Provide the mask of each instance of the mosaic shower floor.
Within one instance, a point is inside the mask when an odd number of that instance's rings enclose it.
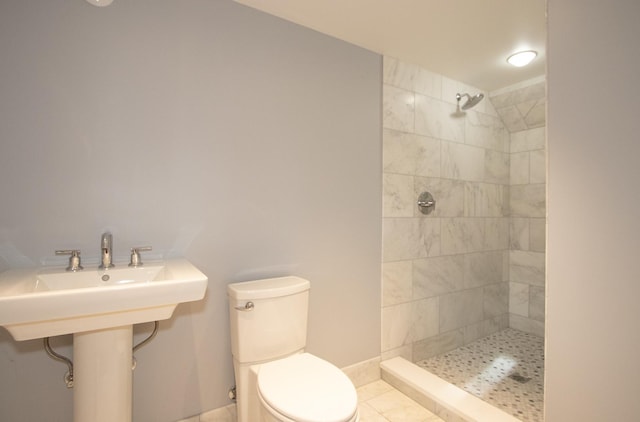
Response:
[[[543,384],[544,362],[544,340],[539,337],[513,329],[506,329],[444,354],[417,362],[419,366],[512,415],[525,422],[543,422]]]

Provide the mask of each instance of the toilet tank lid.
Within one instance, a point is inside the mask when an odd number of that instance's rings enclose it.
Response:
[[[287,276],[283,277],[273,278],[236,283],[232,283],[227,286],[227,292],[230,298],[238,300],[251,300],[271,298],[286,296],[306,291],[310,289],[310,281],[296,276]]]

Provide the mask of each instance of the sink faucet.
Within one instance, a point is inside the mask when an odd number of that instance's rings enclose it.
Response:
[[[113,267],[114,265],[112,262],[112,235],[109,231],[102,234],[101,241],[101,264],[99,265],[99,269],[107,269]]]

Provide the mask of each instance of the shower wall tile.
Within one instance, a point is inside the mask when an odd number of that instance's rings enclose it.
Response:
[[[412,342],[419,341],[433,336],[439,334],[439,302],[438,298],[427,298],[412,302]]]
[[[443,178],[471,181],[483,181],[485,168],[485,149],[466,145],[449,142],[442,142],[441,149],[441,174]]]
[[[541,127],[546,124],[546,100],[538,100],[525,117],[525,122],[528,128],[532,128]]]
[[[464,120],[451,117],[452,109],[451,105],[427,96],[415,94],[415,133],[444,140],[462,143],[465,140],[464,135]]]
[[[546,201],[545,184],[529,184],[527,185],[521,185],[511,186],[510,191],[510,203],[511,215],[515,217],[545,217],[546,211]]]
[[[466,254],[464,257],[464,288],[475,288],[502,282],[503,256],[501,251],[494,252],[483,252]]]
[[[529,294],[530,286],[525,283],[509,282],[509,313],[518,315],[524,317],[529,317]]]
[[[412,353],[414,361],[425,359],[454,349],[463,345],[465,340],[463,328],[447,332],[414,343]]]
[[[389,350],[412,343],[411,330],[412,305],[410,302],[382,308],[382,328],[381,339],[383,351]]]
[[[383,133],[383,171],[386,173],[397,173],[411,175],[440,177],[440,155],[441,149],[439,140],[431,138],[384,128]]]
[[[484,226],[484,220],[479,218],[442,218],[441,241],[441,253],[446,255],[480,251],[483,250],[485,241]]]
[[[544,252],[546,248],[546,220],[543,218],[529,218],[530,232],[530,250],[538,252]]]
[[[383,85],[383,127],[406,132],[414,132],[414,108],[415,100],[413,92],[393,87],[388,85]]]
[[[383,262],[395,261],[421,258],[429,256],[437,256],[441,254],[440,237],[440,219],[402,218],[385,218],[383,222]]]
[[[517,185],[528,184],[530,181],[529,177],[530,175],[530,152],[521,152],[519,153],[512,153],[510,163],[511,161],[510,170],[510,185]]]
[[[442,91],[442,76],[421,68],[419,66],[402,62],[394,58],[384,57],[383,62],[383,83],[440,99]]]
[[[412,217],[414,213],[414,197],[413,176],[400,175],[389,173],[383,173],[383,217]]]
[[[467,111],[466,119],[464,119],[465,125],[465,143],[484,148],[501,152],[509,152],[509,135],[507,131],[499,118],[475,111]]]
[[[542,286],[530,286],[529,309],[529,317],[535,320],[540,321],[544,321],[545,313],[545,288]]]
[[[533,129],[515,133],[511,133],[510,151],[512,154],[518,152],[538,150],[544,150],[546,145],[545,136],[545,128]]]
[[[543,321],[539,321],[513,314],[509,314],[509,327],[532,334],[540,337],[544,337],[544,332],[545,330]]]
[[[460,290],[464,288],[464,255],[452,255],[450,256],[445,256],[421,259],[413,261],[413,299],[418,299],[438,296]]]
[[[465,188],[465,216],[472,217],[500,217],[505,215],[505,199],[506,193],[504,185],[491,184],[485,183],[466,183]]]
[[[488,285],[483,288],[483,298],[484,320],[503,315],[508,312],[509,306],[509,288],[508,283],[498,283],[494,284]]]
[[[530,250],[530,219],[528,218],[512,217],[510,220],[510,249],[515,250]]]
[[[440,297],[440,332],[445,332],[460,328],[483,321],[483,301],[482,288],[476,288],[447,294]]]
[[[435,208],[428,217],[462,217],[464,213],[464,190],[465,186],[464,182],[455,180],[435,178],[428,178],[416,177],[414,181],[414,216],[419,217],[425,217],[415,203],[420,193],[427,191],[432,194],[436,202]]]
[[[545,280],[545,257],[544,253],[537,252],[517,251],[510,251],[510,281],[539,286],[544,286]]]
[[[490,183],[509,184],[510,176],[510,154],[501,152],[488,150],[484,152],[485,154],[484,181]]]
[[[472,324],[464,328],[464,345],[502,330],[508,327],[509,321],[508,314],[502,314],[502,315],[486,319],[476,324]]]
[[[504,91],[498,95],[491,95],[491,101],[497,109],[510,105],[543,99],[546,97],[546,83],[543,81],[536,82],[525,86],[519,87],[516,89]]]
[[[505,217],[501,218],[485,218],[485,227],[484,231],[485,237],[483,250],[505,250],[509,248],[509,219]]]
[[[411,301],[413,297],[413,266],[412,261],[398,261],[396,262],[390,262],[382,264],[382,275],[383,293],[382,302],[383,306],[387,306],[394,305]]]
[[[506,127],[509,132],[512,133],[522,131],[527,129],[526,123],[524,119],[518,110],[516,106],[510,106],[502,108],[497,108],[497,111]]]
[[[530,183],[537,184],[546,182],[546,159],[544,150],[537,150],[529,153],[530,157]]]
[[[386,350],[383,349],[380,357],[380,361],[384,361],[399,356],[413,363],[413,343],[411,344],[405,345],[397,348]]]

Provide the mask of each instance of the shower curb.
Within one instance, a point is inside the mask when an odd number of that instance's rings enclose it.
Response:
[[[518,419],[434,375],[420,367],[400,357],[396,357],[380,363],[382,379],[447,422],[522,422]]]

